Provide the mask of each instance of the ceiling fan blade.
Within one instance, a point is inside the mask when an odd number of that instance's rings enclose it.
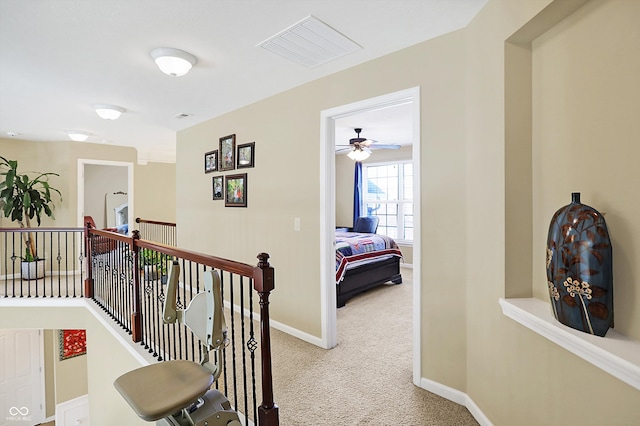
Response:
[[[400,149],[401,146],[400,145],[382,144],[374,144],[369,146],[369,149]]]
[[[336,154],[340,153],[349,152],[347,151],[352,151],[352,149],[351,147],[348,147],[344,148],[340,148],[335,150]]]
[[[377,142],[376,140],[368,139],[365,140],[361,142],[360,143],[361,146],[365,146],[369,147],[373,145],[371,144],[376,144]]]

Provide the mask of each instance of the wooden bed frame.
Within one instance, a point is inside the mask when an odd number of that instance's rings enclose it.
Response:
[[[393,257],[377,262],[363,265],[347,270],[342,281],[336,285],[337,308],[344,306],[347,300],[372,288],[390,281],[395,284],[402,284],[402,277],[400,273],[400,258],[393,255]]]

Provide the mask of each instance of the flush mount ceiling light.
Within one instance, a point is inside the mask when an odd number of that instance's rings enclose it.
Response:
[[[88,133],[81,131],[69,130],[71,131],[67,131],[68,137],[74,141],[83,142],[87,140],[89,135]]]
[[[157,48],[151,51],[151,55],[162,72],[171,76],[181,76],[186,74],[196,62],[196,58],[189,53],[178,49],[161,47],[163,48]]]
[[[120,116],[126,109],[113,105],[105,104],[94,104],[93,106],[96,111],[97,115],[104,119],[109,120],[115,120],[120,117]]]

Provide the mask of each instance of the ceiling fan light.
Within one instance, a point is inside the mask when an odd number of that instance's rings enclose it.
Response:
[[[102,104],[95,104],[93,106],[98,116],[104,119],[109,120],[115,120],[120,117],[121,114],[125,111],[124,108],[119,107],[114,105]]]
[[[67,132],[68,135],[71,140],[79,142],[83,142],[87,140],[89,135],[88,133],[80,131],[76,131],[72,130]]]
[[[189,53],[178,49],[170,48],[157,48],[151,51],[151,55],[154,60],[161,71],[170,76],[182,76],[189,72],[189,71],[196,62],[196,58]]]
[[[355,161],[361,161],[365,160],[370,156],[371,152],[370,150],[366,148],[358,149],[356,148],[348,153],[347,156],[351,159]]]

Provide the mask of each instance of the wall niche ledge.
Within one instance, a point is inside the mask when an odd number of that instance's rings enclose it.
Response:
[[[510,318],[608,373],[640,391],[640,341],[635,340],[609,329],[605,337],[601,337],[584,333],[573,329],[562,324],[553,317],[549,303],[533,298],[500,298],[499,301],[504,315]]]

